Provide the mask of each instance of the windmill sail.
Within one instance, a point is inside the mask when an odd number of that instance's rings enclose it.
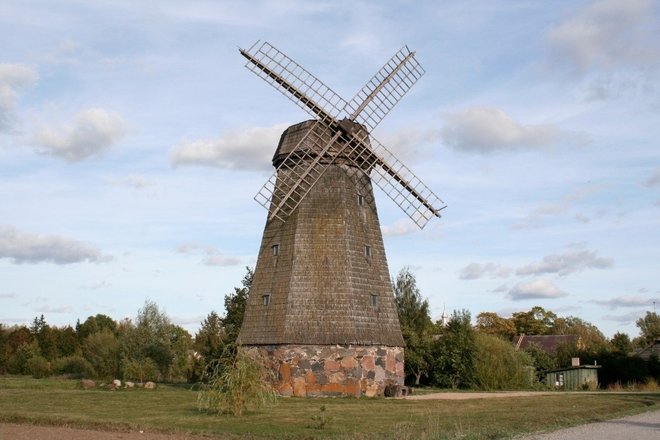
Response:
[[[286,96],[319,120],[288,154],[276,164],[276,171],[262,187],[254,199],[269,210],[269,220],[276,218],[285,221],[324,174],[328,167],[340,156],[345,158],[369,174],[376,184],[421,228],[444,207],[444,203],[407,167],[397,159],[379,142],[369,138],[369,134],[425,72],[414,58],[415,53],[404,46],[386,63],[348,103],[305,69],[267,42],[255,49],[258,43],[248,50],[239,50],[248,60],[246,67],[275,87]],[[349,116],[339,120],[345,111]]]

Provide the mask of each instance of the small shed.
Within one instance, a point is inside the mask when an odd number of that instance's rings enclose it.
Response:
[[[549,387],[553,387],[557,389],[568,390],[579,390],[586,386],[591,386],[588,384],[593,384],[594,388],[598,383],[598,369],[602,366],[598,365],[580,365],[551,370],[545,372],[545,382]]]

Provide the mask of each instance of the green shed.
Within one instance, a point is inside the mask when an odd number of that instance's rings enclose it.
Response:
[[[545,381],[546,385],[559,389],[568,390],[578,390],[584,387],[597,386],[598,382],[598,369],[602,366],[598,365],[581,365],[579,366],[574,366],[557,369],[545,372]]]

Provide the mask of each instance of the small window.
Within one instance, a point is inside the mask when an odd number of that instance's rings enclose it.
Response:
[[[278,256],[279,254],[279,244],[275,244],[271,246],[272,251],[272,255],[274,256]]]
[[[267,293],[267,294],[262,295],[262,303],[264,306],[268,306],[270,303],[270,294]]]
[[[371,305],[375,307],[378,306],[378,295],[373,293],[370,295],[371,299]]]
[[[361,194],[357,194],[357,202],[358,206],[363,206],[364,204],[364,196]]]
[[[371,257],[372,255],[372,251],[371,246],[365,244],[364,251],[366,257]]]

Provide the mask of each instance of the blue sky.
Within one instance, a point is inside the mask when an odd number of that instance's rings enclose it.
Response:
[[[197,1],[4,1],[0,3],[0,323],[24,324],[43,313],[50,324],[64,325],[100,312],[118,319],[134,316],[146,299],[154,300],[178,323],[193,331],[210,310],[222,311],[224,294],[239,284],[246,266],[254,266],[266,213],[252,198],[271,172],[270,160],[284,127],[308,118],[305,113],[245,68],[237,47],[247,48],[259,39],[271,42],[348,100],[404,43],[412,49],[427,73],[373,133],[449,205],[442,217],[419,230],[387,197],[376,195],[391,273],[410,265],[436,320],[444,310],[493,311],[504,315],[538,306],[595,323],[608,337],[618,330],[637,335],[634,321],[660,301],[660,13],[657,2],[641,0],[569,1]]]

